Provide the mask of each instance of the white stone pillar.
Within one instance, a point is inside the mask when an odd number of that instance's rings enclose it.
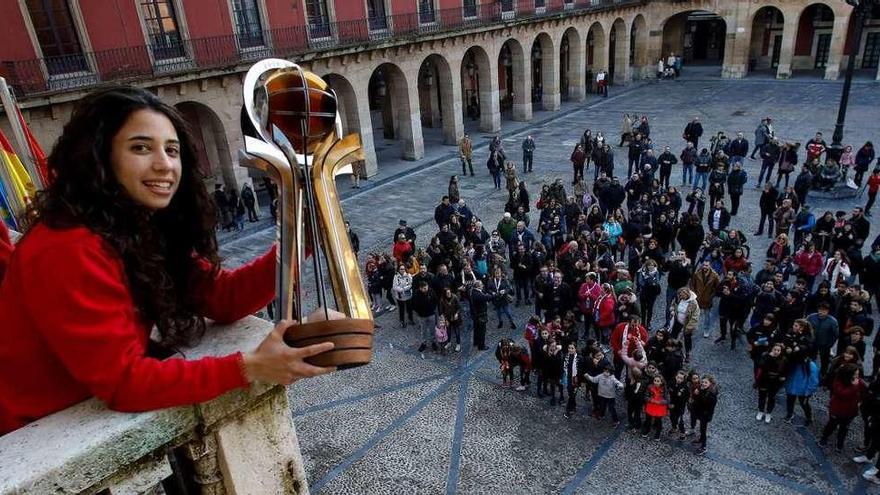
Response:
[[[833,26],[832,37],[829,49],[829,56],[824,76],[824,79],[836,80],[843,70],[843,52],[848,30],[849,16],[838,15],[835,15]]]
[[[549,110],[554,111],[559,110],[561,103],[561,98],[559,84],[559,54],[555,44],[551,43],[548,51],[542,44],[542,105],[544,110]]]
[[[352,78],[351,82],[356,96],[357,105],[355,111],[358,128],[350,131],[360,133],[363,151],[364,151],[366,176],[370,177],[378,173],[378,162],[374,143],[373,128],[369,105],[368,90],[369,75],[365,78]]]
[[[402,74],[398,74],[392,77],[394,81],[391,85],[391,91],[392,107],[394,111],[395,127],[398,132],[398,139],[403,142],[402,157],[406,160],[418,160],[424,156],[424,141],[422,132],[420,107],[417,86],[418,69],[411,71],[406,71]],[[402,78],[405,84],[398,84]]]
[[[480,111],[480,130],[490,133],[500,132],[501,124],[497,61],[497,57],[488,57],[488,60],[477,60],[479,77]]]
[[[794,45],[798,27],[798,16],[797,12],[786,12],[784,15],[784,21],[780,54],[776,77],[778,79],[786,79],[791,77],[792,71],[791,67],[794,49]]]
[[[514,99],[512,111],[512,120],[521,122],[530,121],[533,116],[533,110],[531,96],[532,92],[531,59],[525,55],[524,50],[520,45],[518,52],[514,54],[515,50],[511,50],[513,74],[514,95]]]
[[[443,67],[437,64],[438,73],[437,82],[441,97],[441,107],[443,120],[442,127],[444,144],[455,145],[464,133],[464,129],[462,113],[462,88],[458,70],[461,64],[461,59],[449,61],[450,66],[456,68],[455,72],[449,66]]]
[[[568,97],[570,101],[577,102],[581,102],[585,100],[585,75],[586,67],[585,44],[580,42],[580,38],[576,36],[574,42],[569,41],[569,50],[568,91]]]

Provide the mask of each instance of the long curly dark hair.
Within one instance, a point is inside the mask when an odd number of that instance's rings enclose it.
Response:
[[[47,159],[52,184],[37,195],[29,210],[29,224],[42,223],[51,228],[60,229],[86,227],[98,235],[117,252],[124,264],[128,285],[141,322],[157,325],[161,344],[167,348],[190,344],[205,332],[205,319],[196,312],[196,280],[205,271],[199,264],[207,262],[211,275],[216,275],[220,267],[215,229],[217,220],[215,209],[204,185],[188,125],[178,112],[147,90],[124,86],[113,86],[93,92],[79,103]],[[161,113],[171,121],[178,135],[182,168],[178,190],[166,208],[154,211],[135,202],[117,181],[111,165],[111,145],[114,137],[132,113],[143,109]]]

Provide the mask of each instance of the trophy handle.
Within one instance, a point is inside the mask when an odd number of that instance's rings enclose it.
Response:
[[[357,260],[346,231],[335,181],[335,177],[340,169],[363,157],[359,134],[350,134],[342,139],[337,139],[334,132],[321,143],[316,151],[311,170],[319,232],[322,237],[331,281],[339,310],[355,319],[373,319]]]

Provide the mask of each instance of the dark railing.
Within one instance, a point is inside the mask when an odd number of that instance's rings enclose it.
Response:
[[[21,97],[86,87],[106,82],[135,80],[190,71],[231,67],[262,57],[288,58],[306,52],[370,44],[389,39],[403,40],[427,34],[447,32],[473,27],[490,25],[516,19],[540,18],[564,12],[578,13],[638,2],[642,0],[504,0],[485,4],[466,3],[464,7],[431,11],[430,20],[422,13],[395,14],[384,17],[322,23],[275,29],[262,32],[194,39],[181,39],[170,45],[156,43],[59,57],[3,62],[0,66],[0,74],[6,77],[16,93]]]

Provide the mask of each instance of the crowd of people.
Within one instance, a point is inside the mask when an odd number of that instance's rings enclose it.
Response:
[[[456,175],[434,211],[436,234],[420,242],[403,219],[394,234],[392,252],[367,256],[366,275],[375,310],[396,308],[400,324],[419,327],[419,352],[460,352],[464,328],[472,328],[474,349],[487,350],[486,327],[493,312],[499,329],[509,326],[513,332],[494,345],[504,386],[535,393],[565,407],[566,418],[576,413],[579,390],[583,390],[592,416],[619,422],[616,397],[623,394],[628,428],[659,440],[663,433],[683,439],[693,434],[698,454],[706,451],[707,431],[721,393],[715,376],[697,371],[692,354],[697,336],[747,352],[754,364],[751,385],[756,391],[756,420],[771,423],[779,391],[785,393],[784,421],[792,422],[799,404],[805,426],[814,420],[810,399],[821,386],[830,391],[829,417],[818,441],[822,447],[836,433],[836,449],[842,452],[851,422],[860,415],[865,426],[854,462],[872,463],[880,450],[880,380],[876,380],[880,350],[864,341],[873,333],[872,303],[880,285],[880,238],[870,241],[868,216],[880,183],[880,167],[863,180],[875,157],[870,141],[853,154],[850,146],[837,158],[818,134],[808,141],[798,176],[788,181],[799,162],[800,145],[777,138],[770,118],[764,118],[755,131],[754,148],[740,131],[732,140],[719,131],[701,149],[702,125],[696,117],[683,128],[681,151],[654,148],[648,116],[626,115],[618,147],[626,157],[627,176],[617,176],[612,145],[602,132],[584,131],[573,151],[571,188],[558,177],[532,195],[517,174],[530,174],[536,145],[533,136],[524,138],[521,173],[497,137],[489,147],[487,166],[496,188],[509,191],[500,220],[491,222],[472,210],[460,195]],[[822,180],[829,163],[850,174],[855,186],[868,188],[869,204],[846,211],[813,212],[806,200],[811,190],[832,186]],[[761,159],[761,169],[754,186],[761,189],[759,229],[748,234],[739,228],[740,198],[750,181],[743,162]],[[473,145],[466,135],[460,143],[462,174],[473,173]],[[766,233],[771,242],[767,249],[753,250],[748,238]],[[510,307],[525,307],[532,316],[525,322],[517,322]],[[876,465],[865,472],[865,478],[879,484]],[[875,355],[871,369],[865,370],[866,351]],[[681,182],[672,178],[675,167],[680,168]]]

